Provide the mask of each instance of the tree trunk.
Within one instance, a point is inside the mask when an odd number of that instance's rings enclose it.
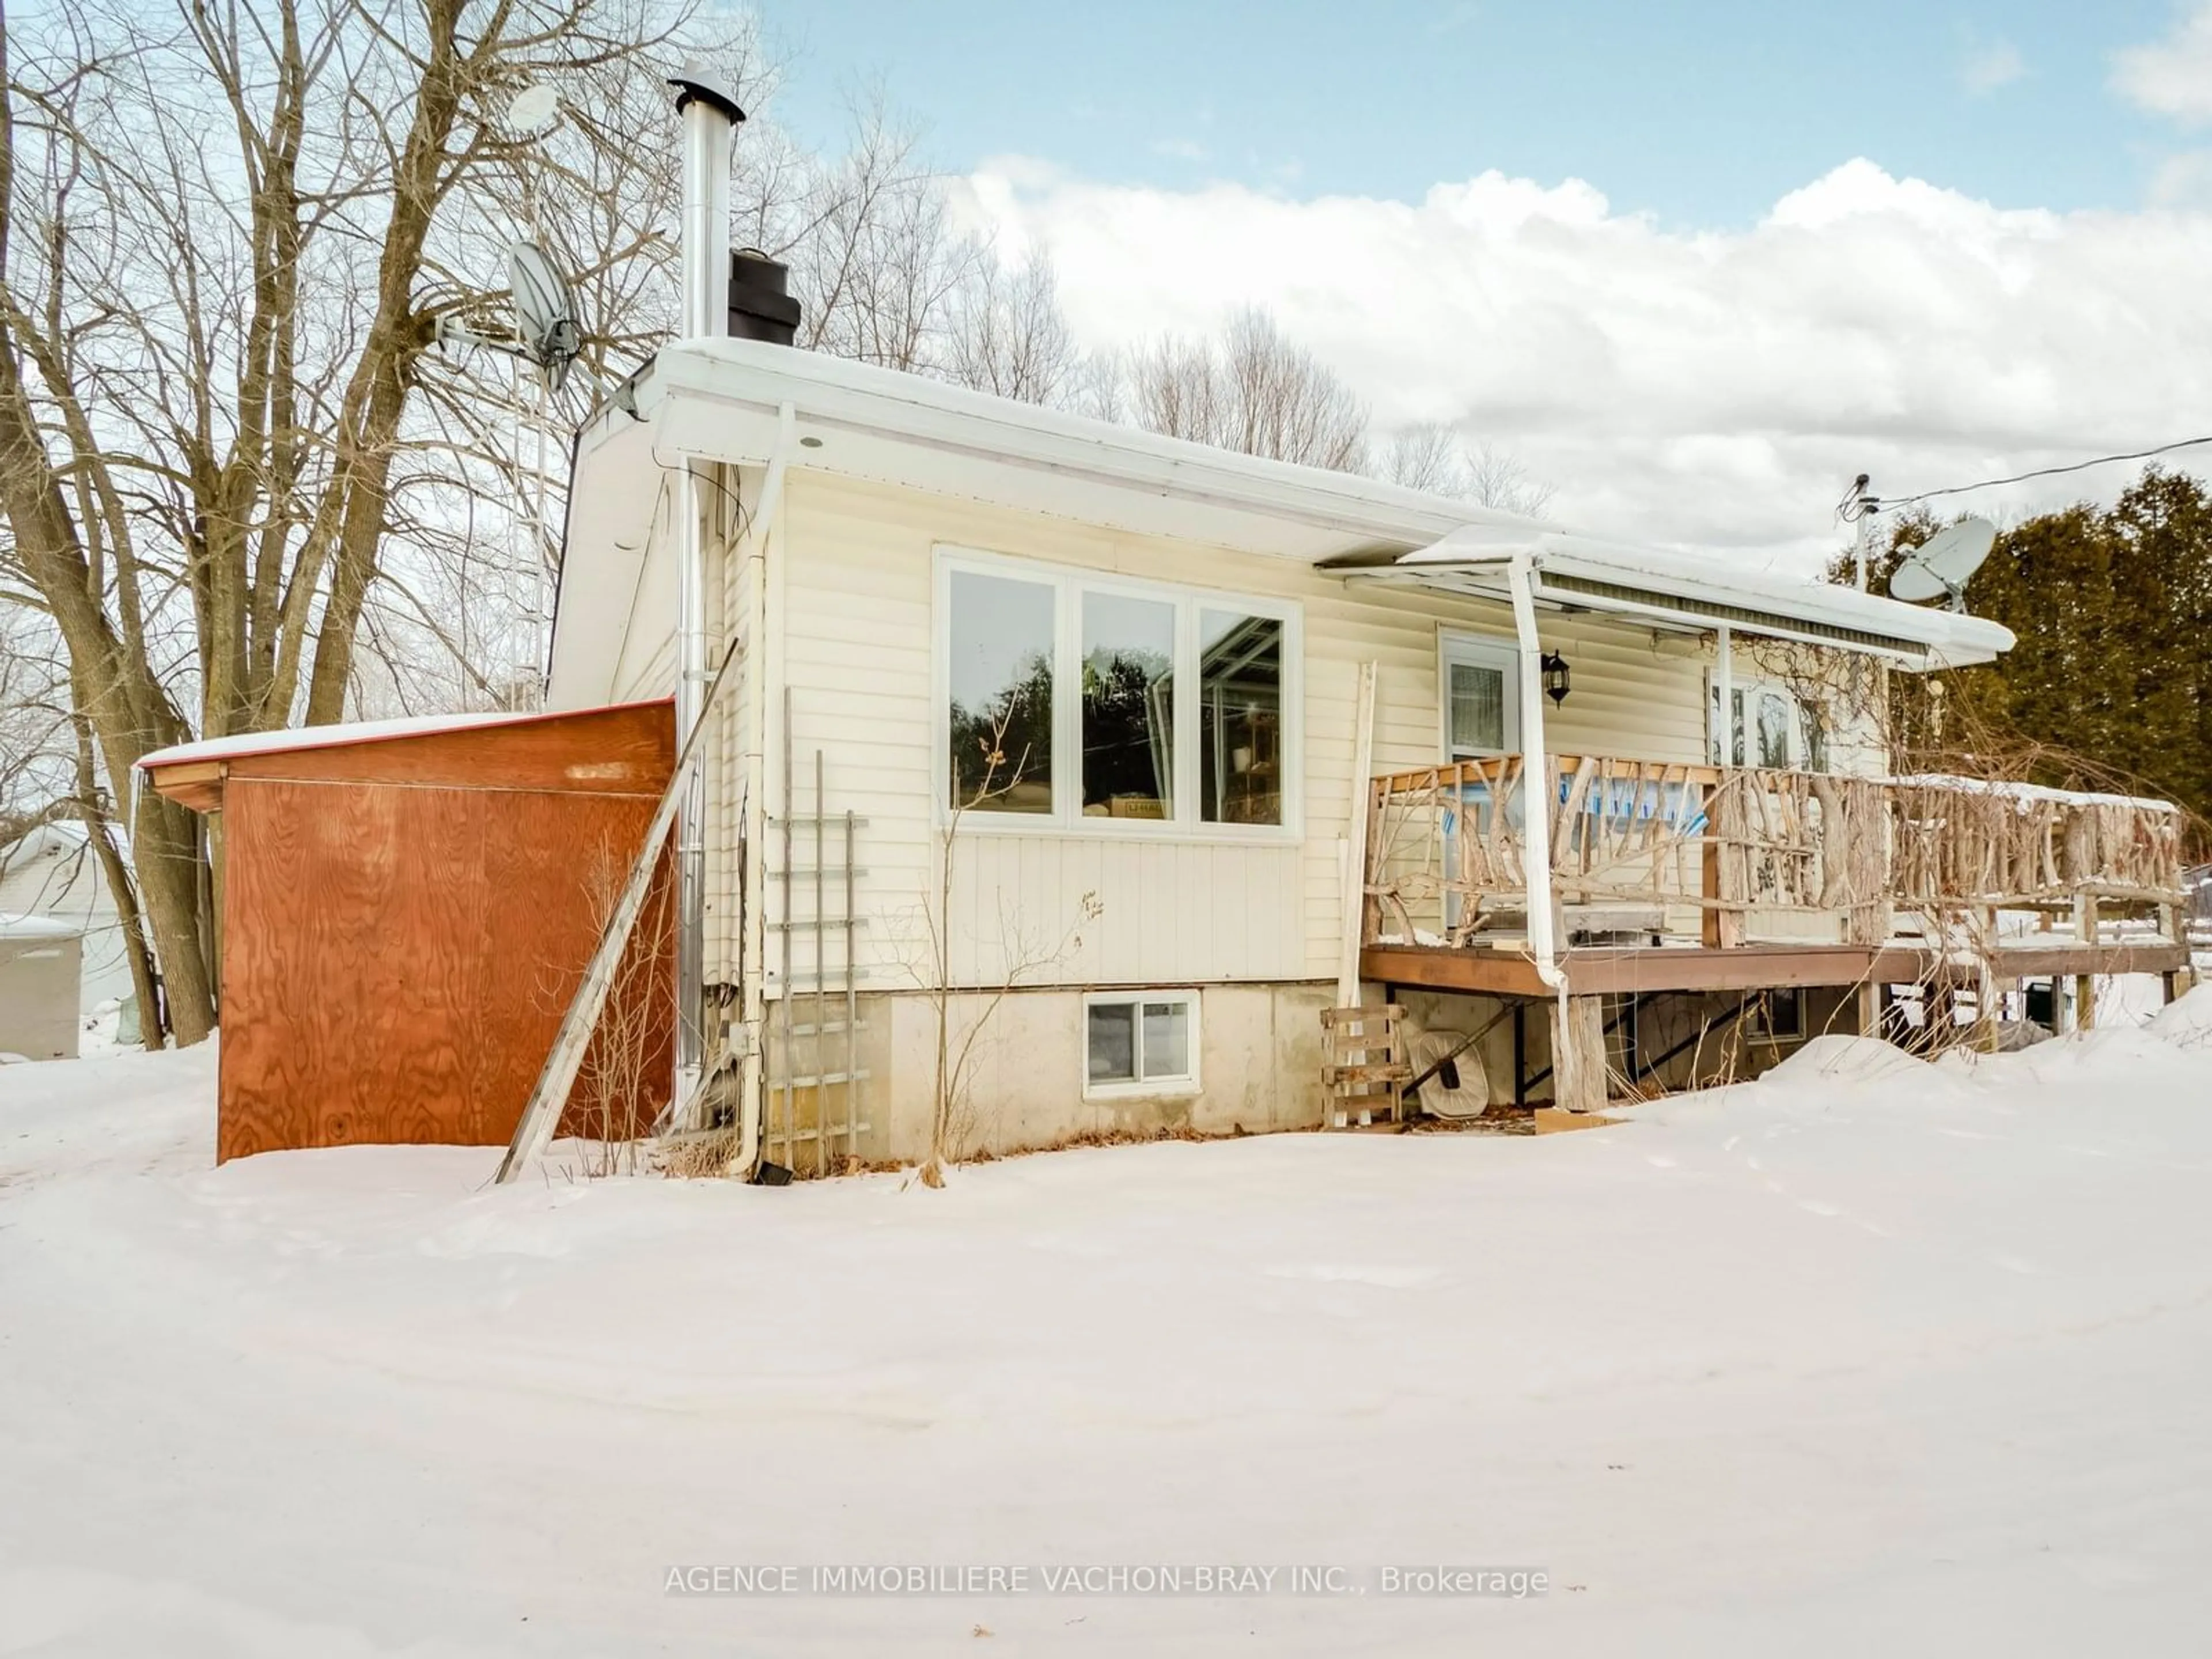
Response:
[[[139,1012],[142,1044],[150,1051],[163,1048],[167,1023],[161,1006],[139,899],[128,867],[109,832],[112,818],[100,795],[91,726],[81,713],[73,719],[77,744],[76,780],[79,805],[118,917]]]

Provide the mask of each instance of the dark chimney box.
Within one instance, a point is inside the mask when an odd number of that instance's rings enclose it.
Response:
[[[731,337],[757,340],[792,346],[801,315],[801,303],[787,293],[787,267],[754,249],[742,249],[731,253],[728,323]]]

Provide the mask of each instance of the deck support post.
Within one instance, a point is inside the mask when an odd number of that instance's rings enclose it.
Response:
[[[2075,926],[2077,944],[2096,945],[2100,931],[2100,906],[2097,895],[2086,894],[2078,896],[2075,902]],[[2084,1031],[2095,1029],[2095,977],[2092,973],[2076,976],[2076,1026]]]
[[[1551,1014],[1554,1104],[1573,1113],[1602,1110],[1607,1100],[1607,1070],[1601,996],[1570,995],[1553,1000]]]
[[[1881,986],[1870,979],[1859,984],[1856,994],[1858,1034],[1863,1036],[1881,1036]]]
[[[1527,1042],[1527,1027],[1526,1016],[1528,1005],[1525,1000],[1516,1000],[1513,1009],[1513,1058],[1514,1077],[1513,1102],[1517,1106],[1526,1105],[1527,1079],[1526,1050]]]

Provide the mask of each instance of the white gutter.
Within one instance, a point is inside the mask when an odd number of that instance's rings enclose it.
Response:
[[[1554,791],[1544,731],[1541,648],[1537,631],[1533,591],[1533,557],[1516,553],[1506,565],[1518,640],[1524,807],[1524,860],[1528,942],[1539,979],[1564,1001],[1568,986],[1565,974],[1557,965],[1551,854],[1551,808]]]
[[[689,452],[743,461],[732,446],[742,441],[724,410],[767,411],[784,399],[804,400],[810,432],[882,436],[934,452],[1261,515],[1364,538],[1423,544],[1471,523],[1525,538],[1545,527],[1534,520],[1358,477],[1255,457],[975,392],[902,372],[757,342],[726,337],[682,341],[659,352],[641,377],[637,394],[641,404],[679,398],[702,404],[702,422],[685,434]]]
[[[742,804],[745,864],[741,883],[744,935],[740,944],[740,976],[744,996],[740,1076],[740,1145],[735,1166],[740,1172],[751,1170],[759,1155],[764,1102],[767,843],[764,795],[771,685],[780,683],[782,669],[780,637],[769,626],[768,540],[777,522],[789,461],[796,441],[796,411],[787,400],[779,407],[777,435],[749,531],[752,612],[748,620],[747,722],[743,757],[744,778]]]

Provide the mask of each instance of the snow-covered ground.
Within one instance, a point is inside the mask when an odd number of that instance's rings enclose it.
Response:
[[[962,1170],[943,1193],[881,1176],[781,1189],[560,1177],[495,1192],[486,1152],[410,1147],[272,1155],[210,1170],[210,1052],[0,1068],[0,1653],[247,1656],[976,1653],[2179,1654],[2200,1651],[2212,1622],[2212,1428],[2198,1409],[2212,1358],[2212,1004],[2199,992],[2160,1023],[1938,1067],[1826,1038],[1765,1082],[1645,1109],[1623,1126],[1560,1137],[1301,1136],[1072,1152]],[[672,1565],[1338,1565],[1364,1595],[1152,1599],[1132,1595],[764,1598],[665,1595]],[[1380,1569],[1418,1563],[1547,1568],[1551,1593],[1531,1599],[1386,1599]]]

